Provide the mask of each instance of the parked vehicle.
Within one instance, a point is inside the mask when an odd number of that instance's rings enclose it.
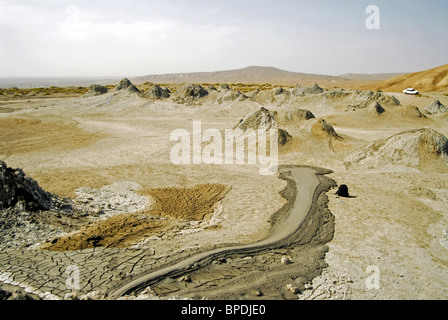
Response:
[[[403,93],[411,95],[415,95],[419,94],[419,91],[418,91],[413,88],[408,88],[404,90],[403,89]]]

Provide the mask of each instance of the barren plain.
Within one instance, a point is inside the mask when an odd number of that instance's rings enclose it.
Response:
[[[416,97],[399,93],[299,86],[279,87],[241,92],[229,85],[215,86],[186,85],[176,90],[153,85],[140,90],[128,81],[122,81],[117,87],[104,90],[92,87],[85,95],[65,98],[16,99],[0,102],[0,158],[9,169],[20,168],[46,192],[64,200],[67,205],[36,209],[28,206],[29,196],[24,196],[1,210],[0,247],[0,286],[6,296],[18,288],[31,297],[45,299],[91,298],[96,299],[167,299],[171,298],[246,299],[448,299],[448,155],[447,96],[442,92],[427,92]],[[279,173],[271,175],[260,175],[261,164],[173,164],[169,154],[176,143],[169,139],[175,129],[184,129],[193,134],[193,122],[201,121],[203,131],[213,128],[223,132],[241,125],[254,129],[275,128],[286,132],[279,144]],[[275,238],[297,208],[306,211],[302,220],[295,220],[288,236]],[[336,187],[342,184],[348,185],[350,197],[335,196]],[[79,286],[68,285],[73,267],[78,271]],[[437,99],[439,112],[428,111]]]

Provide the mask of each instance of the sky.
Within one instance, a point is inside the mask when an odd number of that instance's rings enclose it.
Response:
[[[279,0],[275,1],[253,0],[81,0],[0,0],[0,77],[88,77],[93,76],[116,77],[171,73],[213,71],[237,69],[255,65],[276,67],[288,71],[321,74],[413,72],[448,64],[448,0]],[[365,13],[368,5],[375,5],[379,10],[379,29],[368,29],[365,24],[373,12]]]

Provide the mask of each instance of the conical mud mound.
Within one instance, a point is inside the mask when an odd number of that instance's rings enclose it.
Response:
[[[329,138],[342,139],[336,132],[332,125],[324,119],[320,118],[321,119],[316,119],[314,123],[311,127],[311,133],[314,137],[319,138]]]
[[[7,209],[13,207],[19,203],[22,204],[25,209],[30,210],[47,210],[51,208],[52,200],[53,196],[42,189],[36,181],[28,177],[21,168],[15,169],[7,167],[6,163],[0,160],[0,209]]]
[[[399,165],[411,167],[423,167],[432,163],[436,163],[448,165],[448,139],[443,135],[432,129],[422,129],[412,130],[397,134],[385,139],[379,140],[369,145],[365,149],[346,158],[345,162],[347,166],[356,165],[366,166],[372,168],[377,167],[395,165]]]
[[[385,95],[380,92],[374,93],[370,91],[365,92],[361,92],[356,99],[358,101],[362,101],[362,102],[350,105],[348,109],[352,111],[361,110],[368,110],[372,114],[378,115],[382,114],[386,111],[385,108],[390,107],[396,107],[401,105],[400,101],[396,97],[392,96]]]
[[[444,115],[448,113],[448,106],[443,105],[439,100],[436,100],[423,110],[432,115],[439,116]]]
[[[94,84],[90,86],[87,92],[84,96],[87,97],[97,96],[100,95],[105,94],[109,91],[108,90],[105,86]]]
[[[177,91],[174,97],[174,101],[177,103],[191,103],[208,95],[210,93],[200,85],[190,84],[186,84],[181,88]]]
[[[236,127],[236,129],[240,129],[244,131],[251,129],[255,130],[262,129],[266,130],[278,128],[278,124],[276,118],[276,113],[270,111],[263,107],[253,113],[247,115],[242,119],[241,119],[239,123]]]
[[[248,130],[252,130],[256,131],[261,130],[266,130],[277,129],[278,135],[278,140],[279,146],[285,146],[290,140],[291,142],[292,136],[284,129],[280,128],[276,119],[277,115],[277,112],[272,112],[267,109],[263,107],[262,108],[252,113],[245,116],[234,129],[238,129],[244,132]]]
[[[168,88],[163,88],[157,85],[154,85],[146,91],[144,95],[146,98],[153,99],[161,99],[168,98],[170,97],[170,93]]]
[[[304,121],[308,120],[313,119],[315,118],[314,114],[309,110],[296,108],[296,109],[291,110],[284,113],[283,117],[286,122],[290,123]]]
[[[303,96],[309,94],[320,94],[324,92],[324,90],[317,84],[315,84],[309,87],[303,87],[299,85],[298,85],[292,90],[292,94],[296,96]]]
[[[115,89],[117,91],[125,90],[126,89],[131,92],[140,92],[131,82],[131,81],[126,78],[123,78]]]

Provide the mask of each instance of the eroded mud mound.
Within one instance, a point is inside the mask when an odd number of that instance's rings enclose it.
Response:
[[[328,122],[322,118],[318,118],[320,119],[316,119],[311,127],[311,133],[314,137],[319,138],[332,138],[342,140],[342,139],[336,132],[332,125]]]
[[[23,170],[19,168],[15,169],[7,167],[6,163],[0,160],[0,209],[7,209],[16,206],[18,203],[28,210],[48,210],[53,207],[55,201],[54,196],[42,189],[37,182],[26,175]]]
[[[90,86],[87,92],[87,93],[83,96],[88,97],[96,96],[108,93],[108,89],[105,86],[94,84]]]
[[[402,109],[401,114],[403,117],[412,118],[426,118],[426,117],[417,106],[413,105],[409,105],[407,106],[403,106]]]
[[[448,114],[448,106],[443,105],[439,100],[434,100],[429,106],[425,108],[425,111],[429,114],[436,116],[442,116]]]
[[[267,130],[274,129],[278,128],[278,124],[276,118],[276,113],[270,111],[263,107],[253,113],[246,115],[238,124],[234,129],[239,129],[243,131],[250,129],[257,130],[261,129],[262,130]]]
[[[230,89],[224,90],[226,89],[221,89],[219,92],[219,96],[217,99],[218,103],[234,101],[239,100],[237,101],[241,101],[247,98],[248,97],[241,92],[237,90]]]
[[[56,195],[43,190],[36,181],[26,175],[22,169],[17,169],[9,168],[4,161],[0,161],[0,249],[11,248],[20,248],[33,246],[51,237],[69,230],[73,226],[77,225],[85,219],[84,214],[73,210],[73,203],[70,199],[62,198]]]
[[[343,89],[338,89],[340,90],[334,90],[323,94],[324,97],[328,99],[333,99],[346,98],[351,96],[352,94],[351,92],[347,92]]]
[[[208,95],[210,93],[200,85],[190,84],[186,84],[176,92],[173,98],[173,100],[177,103],[181,104],[186,103],[191,103]]]
[[[170,96],[170,91],[169,89],[165,87],[163,88],[157,85],[154,85],[145,92],[144,95],[146,98],[153,99],[162,99],[169,98]]]
[[[135,245],[152,236],[162,236],[170,230],[185,228],[192,221],[202,222],[212,215],[215,209],[215,205],[225,196],[229,189],[225,185],[206,184],[188,188],[166,188],[141,191],[150,195],[155,199],[155,203],[149,210],[133,213],[119,214],[107,219],[85,227],[75,233],[62,237],[54,239],[42,245],[43,249],[59,251],[77,250],[101,246],[106,247],[127,247]]]
[[[358,101],[362,101],[359,103],[353,104],[349,106],[348,110],[354,111],[359,110],[368,110],[375,114],[381,114],[385,112],[385,107],[396,107],[401,105],[400,101],[396,97],[392,96],[386,95],[380,92],[374,93],[370,91],[365,92],[361,92],[356,99]]]
[[[309,87],[303,87],[299,85],[298,85],[292,90],[292,94],[296,96],[303,96],[309,94],[320,94],[324,92],[324,90],[317,84],[315,84]]]
[[[448,139],[443,135],[432,129],[423,128],[425,129],[419,129],[407,131],[390,137],[386,139],[382,139],[372,143],[364,149],[346,158],[345,162],[347,166],[356,165],[366,166],[371,168],[380,167],[394,166],[398,165],[422,169],[426,166],[433,164],[448,165]]]
[[[129,79],[125,78],[123,79],[122,79],[115,89],[117,91],[125,90],[126,89],[131,92],[140,92],[131,82]]]
[[[309,110],[305,109],[300,109],[296,108],[296,109],[286,112],[283,116],[284,120],[287,121],[291,121],[293,122],[310,120],[315,118],[314,114]]]
[[[260,107],[262,108],[252,113],[245,116],[235,127],[243,132],[247,132],[249,130],[255,130],[253,131],[262,130],[266,130],[277,129],[278,135],[278,142],[279,146],[284,147],[290,140],[291,142],[292,137],[285,129],[279,128],[279,125],[277,121],[277,112],[272,112],[264,107]]]

